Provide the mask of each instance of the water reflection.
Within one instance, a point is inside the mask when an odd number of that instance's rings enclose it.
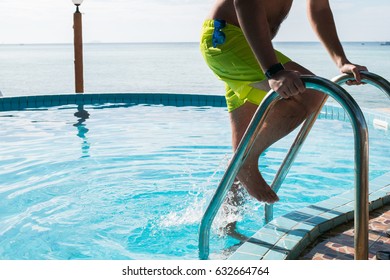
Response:
[[[73,124],[77,129],[77,136],[81,138],[82,140],[81,150],[82,154],[81,158],[87,158],[91,156],[89,154],[90,144],[86,135],[89,131],[89,130],[86,125],[86,120],[89,118],[90,114],[84,109],[84,105],[78,105],[77,112],[74,113],[74,116],[78,118],[77,123]]]

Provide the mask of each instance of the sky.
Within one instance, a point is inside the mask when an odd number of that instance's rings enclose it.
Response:
[[[85,43],[100,42],[104,43],[115,42],[197,42],[200,34],[200,28],[210,9],[215,0],[85,0],[79,8],[83,14],[83,39]],[[0,0],[0,44],[58,43],[73,43],[73,14],[75,7],[71,0]],[[390,41],[390,0],[330,0],[331,5],[338,29],[340,40],[345,41]],[[274,41],[318,41],[311,29],[307,20],[305,8],[305,0],[295,0],[293,7],[288,18],[283,25]]]

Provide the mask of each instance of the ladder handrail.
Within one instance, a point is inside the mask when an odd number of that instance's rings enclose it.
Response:
[[[326,97],[316,112],[312,113],[306,120],[302,126],[295,140],[286,156],[277,173],[271,186],[274,191],[277,192],[287,175],[296,156],[300,150],[317,117],[320,113],[323,106],[325,104],[328,97]],[[363,82],[370,84],[376,87],[386,94],[387,94],[390,100],[390,84],[387,80],[380,76],[376,74],[366,71],[360,71],[361,77]],[[341,74],[341,75],[334,77],[331,81],[339,85],[343,84],[349,80],[354,80],[354,76],[351,74]],[[270,222],[273,218],[273,205],[265,204],[265,221],[266,223]]]
[[[390,100],[390,82],[385,79],[382,77],[374,73],[366,71],[362,71],[360,72],[362,80],[362,81],[366,83],[374,86],[379,89],[384,93],[387,94],[387,95]],[[354,80],[354,76],[351,74],[341,74],[341,75],[334,77],[331,81],[337,84],[341,85],[345,83],[346,81],[350,80]]]
[[[363,114],[361,110],[353,98],[340,86],[326,79],[314,76],[303,76],[302,79],[307,88],[315,89],[331,96],[342,105],[350,117],[354,132],[355,144],[355,178],[356,187],[355,220],[355,229],[357,238],[355,238],[356,259],[368,259],[368,231],[367,227],[368,223],[368,129]],[[250,151],[267,114],[271,106],[278,98],[278,94],[271,90],[264,99],[256,111],[222,179],[202,219],[199,231],[199,255],[200,259],[207,259],[209,255],[209,241],[211,225],[227,194],[243,162]],[[358,226],[358,230],[356,232],[356,226]]]

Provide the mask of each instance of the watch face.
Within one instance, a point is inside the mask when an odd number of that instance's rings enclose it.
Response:
[[[271,77],[280,71],[284,70],[284,66],[280,63],[279,63],[272,65],[265,73],[266,77],[269,78],[273,78]]]

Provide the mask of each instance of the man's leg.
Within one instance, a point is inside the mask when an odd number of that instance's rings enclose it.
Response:
[[[325,95],[313,90],[306,90],[305,92],[291,98],[278,100],[270,110],[251,151],[238,174],[237,177],[244,186],[250,195],[261,201],[269,203],[273,203],[279,200],[277,196],[263,178],[258,168],[258,159],[262,152],[274,143],[288,134],[303,122],[309,114],[318,109],[323,100]],[[248,102],[230,113],[232,132],[232,141],[233,149],[236,150],[258,106]],[[312,74],[311,72],[299,65],[293,62],[289,62],[285,64],[285,69],[298,71],[302,74]],[[259,86],[264,88],[264,83]]]

